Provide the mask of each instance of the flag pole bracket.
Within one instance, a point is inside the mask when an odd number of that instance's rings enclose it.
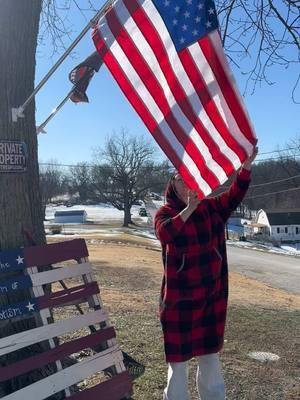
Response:
[[[48,133],[44,130],[44,129],[42,125],[38,126],[36,128],[36,133],[37,135],[41,133],[44,134]]]

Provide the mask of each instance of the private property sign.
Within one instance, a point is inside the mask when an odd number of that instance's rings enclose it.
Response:
[[[26,145],[23,141],[18,141],[0,140],[0,173],[7,172],[22,172],[26,171],[27,151]]]

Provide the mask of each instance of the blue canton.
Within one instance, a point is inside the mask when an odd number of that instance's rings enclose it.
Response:
[[[165,23],[166,26],[177,50],[178,51],[184,49],[212,31],[218,28],[218,21],[216,13],[215,5],[213,0],[152,0]]]

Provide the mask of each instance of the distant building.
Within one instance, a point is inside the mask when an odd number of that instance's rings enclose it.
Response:
[[[273,240],[279,241],[300,242],[300,208],[296,209],[285,209],[259,210],[257,214],[255,231],[257,235],[268,236]]]
[[[87,218],[87,214],[85,210],[67,210],[63,211],[56,211],[54,215],[54,222],[63,224],[68,223],[85,223]]]

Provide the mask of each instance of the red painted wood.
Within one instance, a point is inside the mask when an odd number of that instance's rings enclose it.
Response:
[[[91,388],[86,389],[69,397],[72,400],[119,400],[126,395],[132,393],[132,386],[127,370],[115,376],[110,379],[99,384]]]
[[[42,296],[36,299],[40,309],[60,306],[71,303],[77,300],[81,299],[87,301],[89,297],[95,294],[98,294],[100,290],[96,282],[93,282],[67,289],[60,291],[52,293],[49,295]]]
[[[116,336],[115,331],[113,327],[109,327],[98,331],[90,335],[60,345],[55,348],[48,351],[20,361],[5,367],[0,367],[0,382],[7,380],[19,375],[24,374],[34,369],[42,367],[50,363],[64,358],[72,354],[80,351],[86,348],[95,348],[101,343],[113,338]]]
[[[83,257],[88,257],[88,252],[86,244],[84,239],[74,239],[74,240],[50,244],[37,246],[28,247],[24,248],[24,254],[26,265],[27,267],[36,266],[43,266],[74,259],[77,260]]]

